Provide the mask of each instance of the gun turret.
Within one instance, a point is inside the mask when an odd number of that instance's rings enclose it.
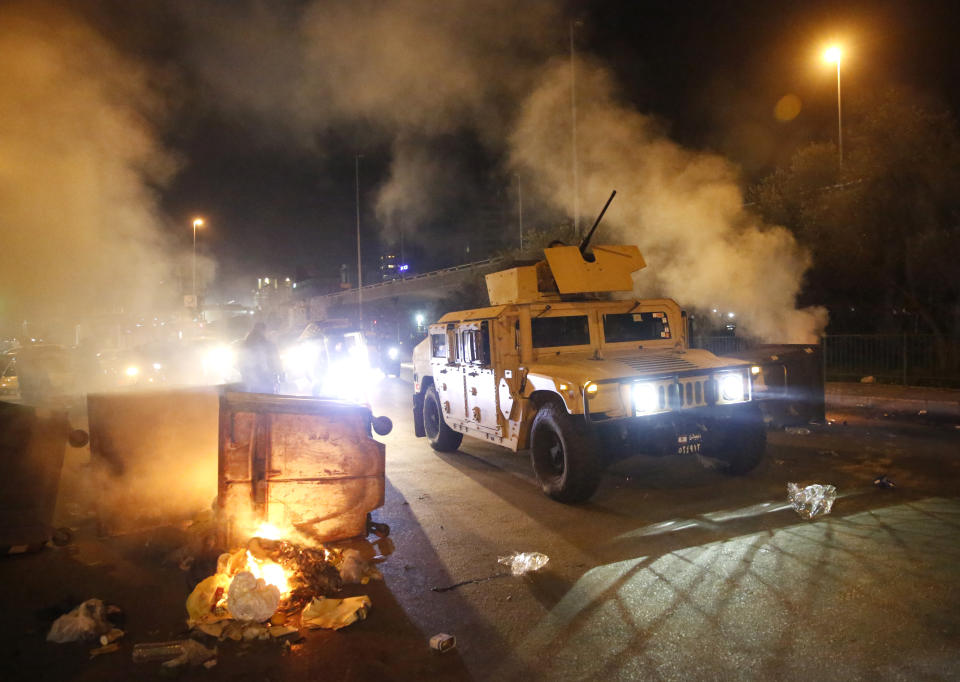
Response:
[[[591,228],[579,246],[553,245],[544,249],[545,260],[533,265],[520,266],[485,275],[491,305],[556,301],[565,296],[632,290],[633,285],[631,273],[643,268],[646,264],[637,246],[629,245],[602,245],[595,247],[591,253],[587,253],[590,242],[607,209],[616,194],[614,190]]]

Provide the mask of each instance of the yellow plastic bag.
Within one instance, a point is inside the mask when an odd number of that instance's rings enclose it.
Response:
[[[301,615],[301,623],[302,627],[331,629],[338,630],[366,617],[372,603],[368,596],[363,595],[342,599],[329,599],[321,597],[314,598],[304,609]]]

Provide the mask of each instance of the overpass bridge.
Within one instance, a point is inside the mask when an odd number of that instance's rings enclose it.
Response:
[[[508,258],[498,257],[473,262],[398,279],[385,281],[327,294],[305,295],[292,302],[291,325],[335,317],[355,317],[360,302],[362,301],[365,318],[387,311],[393,318],[419,307],[431,307],[472,278],[502,269],[509,264]]]

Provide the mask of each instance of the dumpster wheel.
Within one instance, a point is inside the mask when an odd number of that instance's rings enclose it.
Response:
[[[59,527],[54,529],[51,538],[51,542],[58,547],[62,547],[70,544],[73,540],[73,531],[67,527]]]
[[[368,535],[372,533],[378,537],[384,538],[390,535],[390,528],[388,524],[381,523],[373,521],[371,514],[367,513],[366,529]]]

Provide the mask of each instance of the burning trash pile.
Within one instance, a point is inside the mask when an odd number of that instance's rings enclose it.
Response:
[[[365,618],[372,601],[365,595],[340,599],[332,596],[340,592],[344,584],[365,584],[371,579],[382,579],[380,572],[361,558],[359,551],[321,546],[313,547],[281,539],[270,539],[257,534],[245,546],[219,556],[216,573],[199,582],[187,599],[188,625],[196,630],[219,639],[246,640],[279,638],[298,633],[301,628],[339,629]]]

